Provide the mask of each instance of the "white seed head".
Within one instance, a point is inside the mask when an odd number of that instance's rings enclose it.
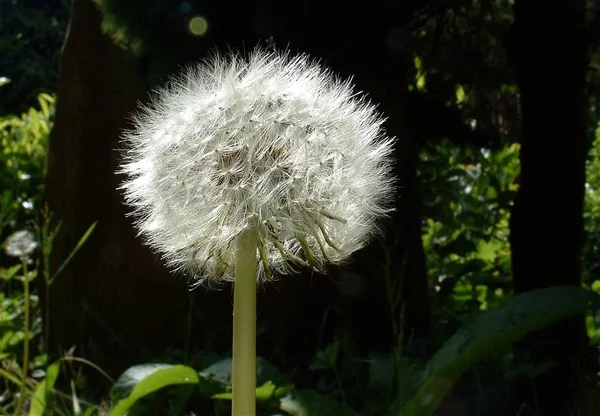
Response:
[[[326,262],[339,263],[364,245],[378,229],[377,221],[388,212],[393,192],[392,155],[393,139],[385,136],[382,129],[383,118],[366,99],[357,97],[350,81],[340,81],[332,73],[304,55],[293,57],[286,53],[267,52],[258,48],[247,58],[232,54],[225,57],[217,55],[193,68],[158,92],[152,103],[136,116],[134,129],[124,134],[124,160],[119,171],[127,176],[122,188],[136,218],[136,227],[149,245],[162,254],[170,266],[208,283],[233,279],[235,263],[235,239],[246,227],[256,227],[259,235],[257,255],[259,262],[259,279],[268,279],[275,273],[290,273],[298,263],[320,269]]]
[[[5,243],[5,253],[9,256],[21,258],[27,258],[34,252],[37,247],[37,243],[34,236],[30,231],[25,230],[21,230],[15,232],[8,237]]]

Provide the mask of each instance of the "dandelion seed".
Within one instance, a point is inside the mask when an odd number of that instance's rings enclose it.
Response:
[[[200,280],[211,282],[233,280],[235,273],[235,240],[247,227],[255,227],[258,233],[258,280],[294,271],[294,266],[307,264],[320,271],[326,262],[340,263],[366,244],[378,230],[378,220],[388,212],[393,188],[391,151],[393,142],[382,130],[383,118],[372,104],[356,95],[350,81],[343,81],[306,56],[256,50],[247,59],[238,55],[216,56],[193,68],[158,92],[152,104],[135,117],[135,128],[124,134],[124,161],[119,171],[128,177],[122,186],[128,204],[132,207],[139,233],[152,248],[163,254],[168,266],[184,271]]]

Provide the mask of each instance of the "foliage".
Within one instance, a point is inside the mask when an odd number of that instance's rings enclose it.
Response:
[[[0,115],[24,111],[30,106],[34,105],[36,97],[43,91],[55,91],[56,87],[61,44],[62,44],[67,22],[68,12],[70,2],[66,0],[48,0],[42,1],[28,0],[1,1],[0,10],[0,51],[2,51],[0,62],[0,74],[12,80],[10,84],[0,89]]]
[[[425,368],[412,374],[413,392],[411,401],[405,396],[392,394],[375,409],[368,401],[357,402],[361,412],[354,411],[348,404],[343,392],[352,381],[375,388],[369,393],[363,391],[363,400],[379,389],[401,392],[400,386],[394,387],[394,379],[398,384],[408,381],[407,374],[393,374],[394,367],[389,360],[380,358],[367,362],[370,369],[367,380],[340,377],[337,369],[341,361],[340,350],[343,340],[339,339],[317,353],[312,368],[334,370],[337,394],[332,394],[322,387],[310,390],[298,389],[267,360],[260,358],[257,363],[257,404],[261,415],[287,414],[292,416],[363,415],[401,414],[406,416],[421,415],[433,415],[449,389],[456,383],[459,377],[485,355],[496,354],[529,332],[561,319],[600,306],[600,295],[577,287],[554,287],[535,291],[510,298],[501,306],[483,314],[461,328],[434,356]],[[110,395],[113,404],[109,416],[164,414],[177,415],[196,410],[202,401],[214,403],[210,415],[229,415],[229,406],[221,406],[218,402],[231,400],[231,359],[225,358],[216,361],[199,371],[189,366],[160,363],[141,364],[128,369],[114,382]],[[47,390],[54,385],[58,369],[56,363],[49,367],[47,379],[39,384],[36,394],[39,402],[31,408],[39,412],[48,399]],[[361,367],[364,363],[354,362],[354,367]],[[391,368],[393,372],[385,371],[384,367]]]
[[[47,341],[50,304],[46,301],[44,312],[41,311],[38,294],[32,293],[30,283],[37,278],[40,270],[45,283],[47,299],[51,284],[84,243],[95,227],[94,223],[79,241],[73,250],[57,271],[50,275],[47,267],[40,269],[39,262],[35,263],[32,257],[24,256],[20,258],[21,263],[5,268],[0,268],[0,327],[2,335],[0,343],[0,366],[6,370],[0,371],[1,375],[12,383],[3,394],[10,393],[16,387],[19,392],[14,403],[16,414],[21,410],[25,400],[31,396],[30,415],[43,415],[50,391],[54,387],[58,371],[56,362],[45,369],[48,350]],[[52,239],[40,238],[42,246],[40,251],[45,265],[49,263]],[[47,226],[49,219],[45,216],[45,224],[38,236],[48,237]],[[23,291],[16,290],[12,283],[16,281],[22,282]],[[33,343],[43,333],[43,342]],[[33,270],[29,270],[29,264],[37,264]],[[44,375],[46,376],[39,382],[35,379]],[[45,326],[42,330],[42,314]],[[22,369],[17,365],[22,361]]]
[[[177,66],[192,59],[197,61],[198,51],[214,47],[211,39],[213,35],[212,18],[231,22],[230,31],[234,29],[236,19],[243,4],[236,4],[237,12],[232,14],[230,9],[219,3],[194,0],[189,1],[169,0],[150,2],[143,0],[95,0],[103,14],[103,30],[118,44],[128,49],[149,64],[145,68],[148,83],[152,86],[164,82],[164,74],[178,70]],[[193,35],[190,25],[194,17],[203,18],[208,23],[206,36]],[[216,16],[226,12],[226,16]]]
[[[427,260],[427,268],[437,294],[438,306],[437,315],[461,321],[479,310],[485,310],[494,305],[509,291],[512,283],[511,274],[508,219],[513,198],[518,186],[517,181],[519,170],[519,144],[508,145],[496,151],[478,148],[456,146],[445,140],[441,144],[428,146],[421,151],[418,172],[421,182],[428,185],[422,187],[423,211],[422,237]]]
[[[600,124],[595,131],[595,136],[586,164],[586,175],[585,194],[584,215],[586,234],[586,242],[583,251],[583,280],[589,284],[596,280],[600,280]]]
[[[93,231],[95,224],[90,227],[57,270],[50,270],[49,263],[53,240],[59,228],[50,229],[51,215],[46,209],[38,210],[41,216],[35,214],[41,199],[45,169],[46,149],[54,111],[54,97],[43,93],[38,96],[38,108],[31,108],[21,116],[11,115],[0,118],[0,185],[6,190],[0,199],[0,238],[13,230],[34,229],[37,241],[33,247],[40,247],[36,252],[22,254],[17,261],[9,258],[3,244],[0,257],[0,376],[11,383],[4,386],[5,390],[0,397],[15,399],[10,405],[15,406],[16,413],[31,396],[30,415],[42,415],[46,406],[49,391],[53,388],[58,371],[56,362],[46,369],[49,305],[47,301],[43,312],[40,307],[39,297],[31,284],[38,276],[44,279],[46,288],[46,300],[52,282],[68,264]],[[0,410],[6,411],[4,404],[0,402]],[[42,329],[42,317],[46,326]],[[40,268],[40,259],[45,267]]]
[[[594,133],[594,140],[591,147],[586,164],[586,174],[584,216],[586,234],[586,238],[582,253],[582,279],[584,283],[593,290],[600,294],[600,123]],[[591,343],[595,345],[600,345],[600,313],[596,313],[588,316],[586,319],[587,328]]]
[[[39,109],[32,108],[19,117],[14,115],[0,118],[0,188],[5,189],[0,207],[0,238],[9,232],[32,227],[34,215],[33,208],[41,196],[47,140],[51,125],[54,98],[46,94],[41,94],[38,98]],[[0,357],[4,370],[3,376],[16,383],[21,393],[19,397],[30,387],[27,371],[31,366],[35,369],[41,369],[45,363],[45,356],[41,350],[36,348],[32,341],[42,332],[41,316],[38,296],[29,290],[30,283],[37,275],[37,269],[30,266],[35,263],[30,255],[24,256],[17,261],[9,259],[2,250],[0,257]],[[23,368],[18,368],[21,362]]]
[[[457,2],[450,7],[445,2],[431,3],[417,12],[412,22],[413,41],[409,47],[414,56],[413,81],[409,86],[415,97],[413,105],[425,106],[415,121],[418,135],[427,140],[436,142],[445,137],[460,145],[470,144],[478,147],[497,148],[517,140],[520,128],[520,112],[518,95],[504,42],[512,23],[512,2],[503,0],[478,0],[463,2]]]
[[[419,158],[417,166],[421,200],[422,235],[431,285],[435,289],[434,316],[440,317],[438,330],[451,331],[471,316],[496,305],[512,289],[512,279],[508,222],[513,199],[518,188],[519,162],[519,145],[514,142],[518,139],[520,120],[519,98],[504,43],[498,40],[505,38],[512,24],[512,3],[501,0],[482,0],[456,3],[451,8],[444,4],[431,3],[420,9],[412,21],[413,41],[410,47],[413,57],[412,80],[409,84],[419,148]]]
[[[15,223],[10,227],[16,229],[20,225],[31,223],[34,218],[34,209],[40,202],[45,172],[45,159],[49,133],[52,125],[55,98],[47,94],[43,93],[38,96],[38,108],[31,108],[20,116],[12,115],[0,117],[0,188],[9,193],[11,200],[2,206],[2,211],[8,216],[10,212]]]
[[[451,337],[435,355],[424,370],[421,386],[414,399],[409,402],[404,410],[406,415],[433,415],[446,393],[462,374],[484,355],[499,352],[510,343],[518,340],[528,333],[573,315],[581,314],[590,309],[597,309],[600,305],[600,296],[590,291],[577,287],[552,287],[545,289],[540,289],[509,298],[503,305],[483,314],[462,327],[455,335]]]

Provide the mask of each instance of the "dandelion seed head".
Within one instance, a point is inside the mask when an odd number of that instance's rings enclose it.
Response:
[[[32,232],[25,230],[21,230],[15,232],[8,237],[5,243],[5,252],[8,256],[20,258],[27,258],[34,252],[37,247],[37,242],[35,241],[35,237]]]
[[[238,55],[215,56],[192,68],[156,94],[153,102],[134,117],[135,127],[124,134],[123,162],[119,172],[127,176],[122,185],[126,201],[133,209],[136,227],[148,245],[162,254],[169,266],[209,282],[233,280],[235,264],[235,239],[247,227],[256,227],[258,235],[259,280],[291,272],[299,265],[308,265],[321,270],[326,262],[341,263],[379,231],[378,222],[389,210],[393,187],[391,151],[394,139],[386,137],[382,129],[383,117],[371,103],[355,94],[351,83],[337,78],[329,71],[305,55],[296,56],[257,49],[246,58]]]

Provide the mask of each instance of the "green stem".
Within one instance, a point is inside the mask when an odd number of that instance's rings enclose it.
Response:
[[[44,310],[44,340],[43,344],[45,353],[49,354],[49,336],[50,328],[49,330],[50,308],[50,282],[46,282],[44,286],[45,295]]]
[[[24,334],[23,357],[20,391],[18,400],[15,411],[15,415],[19,415],[23,406],[25,397],[25,390],[26,386],[29,362],[29,348],[30,326],[30,304],[29,279],[27,265],[27,260],[23,258],[24,286]]]
[[[42,256],[43,268],[44,290],[44,311],[43,322],[44,326],[43,343],[44,352],[49,354],[50,313],[50,288],[52,281],[52,277],[50,271],[50,258],[53,238],[50,232],[49,234],[50,218],[46,206],[43,212],[44,220],[39,232],[39,239],[42,243]]]
[[[255,416],[256,368],[256,309],[257,251],[258,236],[256,228],[252,227],[241,233],[238,237],[236,247],[236,257],[234,291],[233,336],[232,383],[232,416]]]

